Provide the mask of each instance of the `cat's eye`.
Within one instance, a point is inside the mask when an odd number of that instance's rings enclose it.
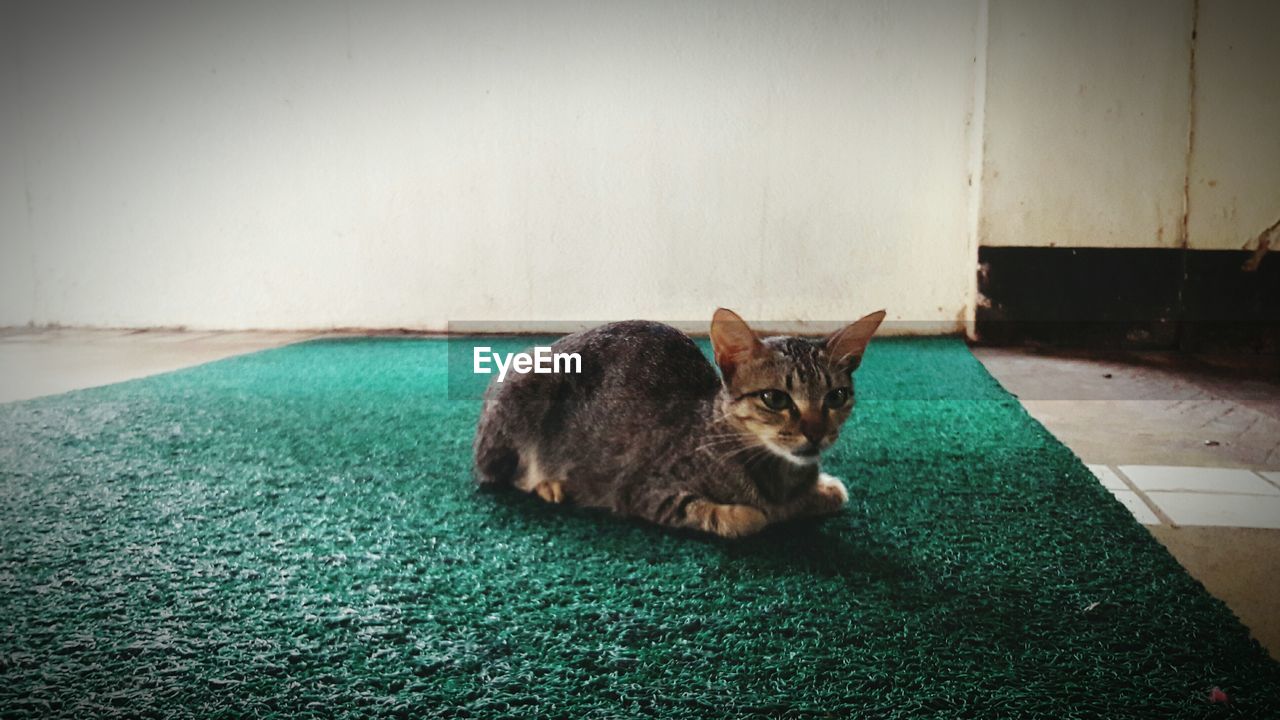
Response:
[[[850,389],[845,387],[841,387],[830,391],[826,396],[824,403],[828,409],[838,409],[844,407],[848,402],[851,396]]]
[[[771,389],[760,392],[758,395],[762,403],[769,409],[775,411],[780,411],[788,409],[792,404],[791,398],[785,391]]]

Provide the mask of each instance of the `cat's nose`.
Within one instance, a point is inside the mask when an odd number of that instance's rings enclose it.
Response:
[[[826,425],[820,417],[811,417],[805,416],[801,418],[800,426],[800,430],[802,434],[813,446],[819,446],[826,433]]]

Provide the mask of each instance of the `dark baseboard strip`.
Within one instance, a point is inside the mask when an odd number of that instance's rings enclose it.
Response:
[[[1264,256],[1253,271],[1243,268],[1254,254],[1247,251],[1214,251],[1167,249],[984,247],[979,252],[977,331],[980,343],[993,345],[1024,344],[1105,349],[1144,350],[1159,349],[1198,353],[1280,354],[1280,260],[1273,252]]]

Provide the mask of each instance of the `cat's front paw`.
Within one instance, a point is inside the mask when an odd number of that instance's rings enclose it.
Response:
[[[533,488],[533,491],[546,502],[557,504],[564,502],[566,495],[564,488],[563,483],[551,480],[544,480]]]
[[[821,473],[815,487],[815,492],[824,500],[824,504],[829,506],[833,509],[838,509],[844,506],[848,500],[848,492],[844,484],[840,479],[825,473]]]

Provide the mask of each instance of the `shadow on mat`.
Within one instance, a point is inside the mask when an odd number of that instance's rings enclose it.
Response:
[[[856,585],[872,584],[894,586],[914,578],[914,570],[898,559],[888,545],[872,536],[865,525],[854,522],[840,522],[840,516],[796,520],[771,526],[756,536],[731,541],[690,530],[664,527],[634,518],[616,518],[600,510],[561,505],[554,506],[519,492],[500,489],[477,491],[478,499],[490,501],[504,519],[515,522],[536,524],[541,531],[555,533],[558,525],[568,535],[597,540],[612,536],[612,542],[591,542],[598,549],[634,547],[628,535],[649,547],[673,542],[690,543],[715,552],[725,561],[719,564],[720,573],[728,578],[753,575],[791,576],[801,573],[830,578],[841,577]]]

